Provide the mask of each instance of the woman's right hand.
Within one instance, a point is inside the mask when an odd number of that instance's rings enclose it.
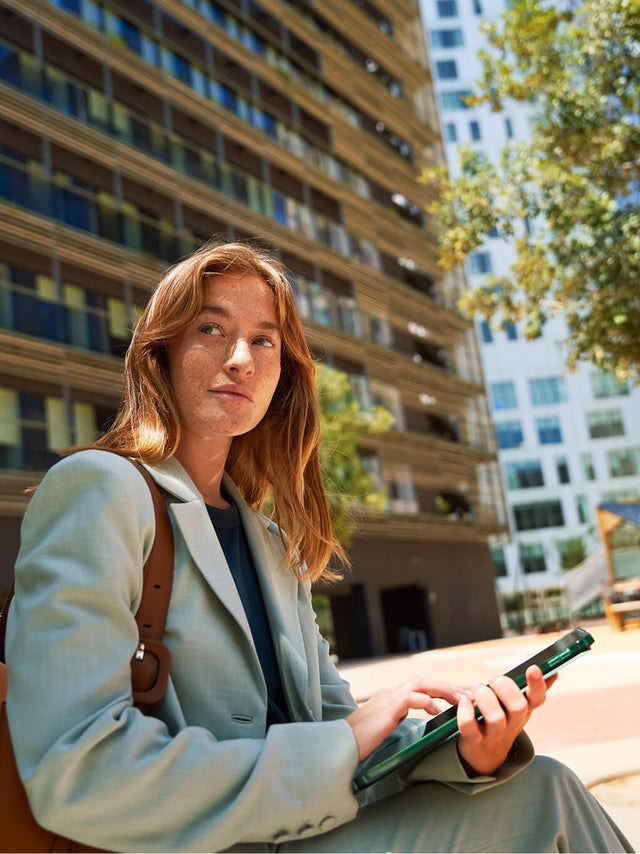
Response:
[[[472,692],[448,683],[417,677],[397,686],[381,689],[349,715],[346,720],[352,728],[358,748],[358,756],[360,762],[367,758],[393,731],[407,716],[410,709],[419,709],[433,715],[443,711],[433,698],[442,699],[455,705],[464,697],[473,698]]]

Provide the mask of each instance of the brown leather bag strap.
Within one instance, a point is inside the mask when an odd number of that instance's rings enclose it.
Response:
[[[168,512],[160,489],[144,466],[140,462],[131,460],[146,480],[153,500],[156,524],[154,542],[144,567],[142,596],[136,616],[139,633],[139,643],[131,662],[132,676],[132,685],[134,704],[143,710],[162,699],[166,690],[170,667],[170,651],[162,641],[170,599],[174,566],[174,547],[172,530]],[[14,590],[13,583],[0,610],[0,661],[5,663],[4,646],[7,617]]]
[[[143,711],[147,711],[147,707],[160,701],[165,694],[169,675],[171,657],[168,647],[162,642],[170,600],[174,567],[174,545],[172,528],[162,492],[149,473],[140,462],[132,460],[148,484],[154,505],[156,528],[153,545],[144,567],[142,596],[136,617],[139,633],[138,647],[131,661],[133,694],[134,704]]]
[[[144,568],[143,589],[141,601],[136,615],[140,636],[150,640],[160,641],[163,637],[170,599],[174,567],[173,558],[173,535],[168,513],[161,491],[145,467],[137,461],[133,461],[147,482],[153,500],[156,524],[155,538]]]
[[[14,592],[14,586],[13,582],[10,588],[6,595],[0,610],[0,663],[5,663],[5,642],[7,618],[10,604],[13,598]]]

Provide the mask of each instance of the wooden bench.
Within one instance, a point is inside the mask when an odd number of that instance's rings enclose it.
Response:
[[[606,616],[610,624],[620,631],[624,630],[628,624],[640,624],[640,577],[628,579],[616,579],[606,583],[603,595]]]

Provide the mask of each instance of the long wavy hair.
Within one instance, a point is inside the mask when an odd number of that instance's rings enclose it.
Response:
[[[194,320],[203,306],[205,283],[215,274],[243,275],[256,274],[272,289],[282,340],[281,375],[268,410],[260,423],[249,432],[233,438],[226,469],[248,504],[259,510],[270,496],[274,518],[284,536],[288,565],[304,580],[332,580],[340,574],[328,566],[332,555],[347,566],[347,556],[334,536],[319,460],[320,417],[314,365],[294,300],[292,289],[281,264],[267,252],[241,243],[206,244],[168,270],[154,290],[136,326],[124,363],[124,398],[114,423],[95,445],[154,465],[173,456],[179,445],[181,428],[168,365],[168,348]]]

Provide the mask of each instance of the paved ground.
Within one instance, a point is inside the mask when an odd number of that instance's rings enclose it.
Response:
[[[640,852],[640,627],[629,627],[623,632],[612,630],[605,621],[584,625],[594,637],[595,643],[589,652],[562,670],[557,682],[549,692],[547,701],[531,718],[527,730],[539,753],[553,756],[573,768],[620,825],[636,849]],[[412,654],[393,656],[359,662],[339,662],[341,674],[351,683],[354,695],[361,702],[380,687],[397,683],[421,671],[435,678],[465,685],[488,680],[493,676],[503,672],[552,642],[565,632],[555,632],[550,634],[526,635]]]

